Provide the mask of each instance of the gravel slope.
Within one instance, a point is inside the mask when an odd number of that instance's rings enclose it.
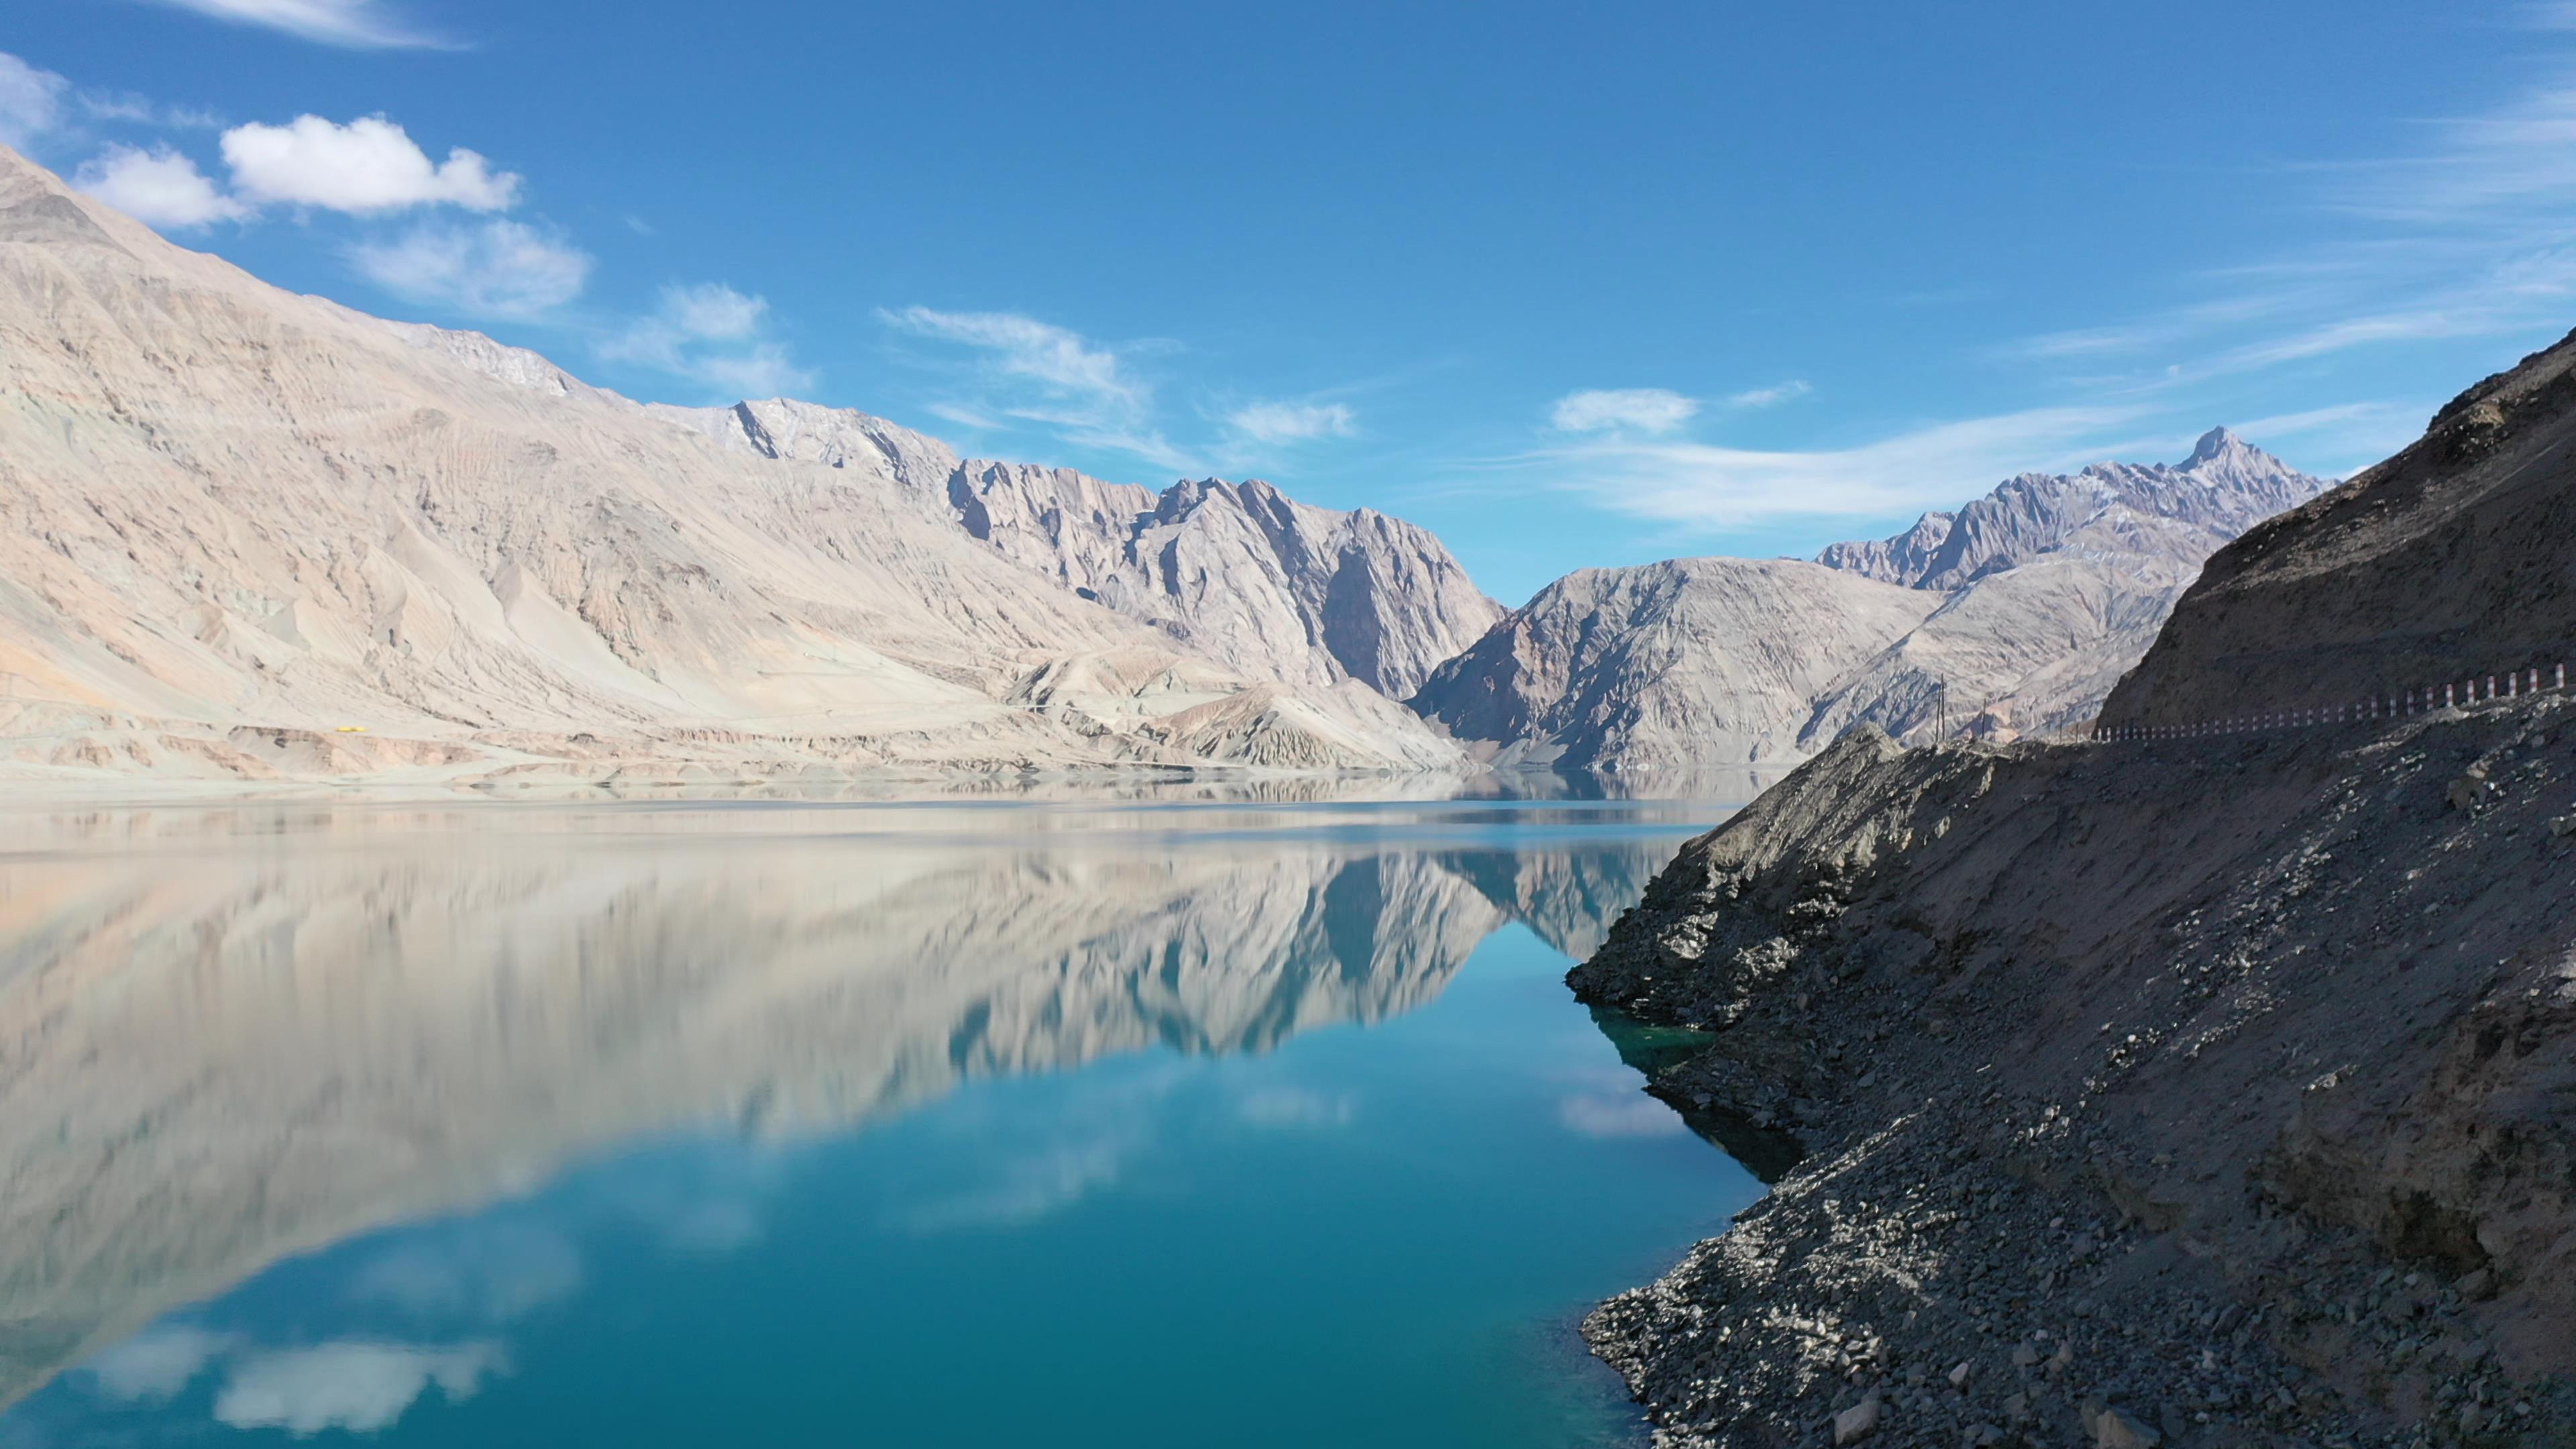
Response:
[[[1699,1248],[1664,1281],[1607,1303],[1586,1326],[1674,1444],[1820,1444],[1874,1416],[1874,1443],[2570,1443],[2576,1144],[2576,927],[2563,902],[2576,862],[2576,703],[2549,698],[2368,728],[2242,737],[2213,746],[1962,746],[1903,752],[1872,731],[1854,734],[1674,861],[1572,981],[1586,999],[1716,1031],[1712,1050],[1657,1079],[1660,1095],[1797,1138],[1811,1153],[1736,1230]]]

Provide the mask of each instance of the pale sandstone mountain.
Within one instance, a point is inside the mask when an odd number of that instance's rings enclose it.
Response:
[[[1812,700],[1941,605],[1942,596],[1800,561],[1703,558],[1616,569],[1582,570],[1550,584],[1465,653],[1436,670],[1412,705],[1462,739],[1502,744],[1497,762],[1621,773],[1682,771],[1743,762],[1796,761]]]
[[[452,780],[609,778],[628,772],[723,780],[815,772],[1232,766],[1332,770],[1444,768],[1458,756],[1409,714],[1356,681],[1248,675],[998,555],[912,496],[948,460],[928,439],[833,417],[800,435],[783,405],[761,426],[817,450],[816,461],[748,456],[668,415],[578,383],[536,356],[464,334],[392,324],[270,287],[218,259],[177,248],[14,155],[0,150],[0,730],[0,766],[23,778],[103,769],[224,779],[352,773]]]
[[[1819,561],[1952,596],[1923,625],[1819,700],[1800,744],[1811,754],[1863,719],[1899,736],[1918,735],[1939,718],[1941,686],[1946,683],[1949,718],[1990,737],[2074,729],[2093,718],[2121,676],[2142,657],[2205,559],[2248,528],[2331,488],[2219,427],[2203,436],[2180,465],[2101,463],[2071,475],[2023,474],[1953,514],[1927,514],[1907,533],[1873,543],[1833,545]]]
[[[926,810],[897,830],[883,811],[780,822],[731,811],[674,826],[533,808],[457,850],[454,835],[377,811],[312,817],[290,834],[262,815],[102,816],[103,855],[48,837],[43,849],[0,858],[0,1181],[0,1404],[179,1304],[205,1298],[276,1260],[409,1215],[473,1205],[641,1134],[681,1129],[782,1137],[839,1129],[937,1097],[967,1079],[1052,1069],[1159,1046],[1194,1054],[1262,1052],[1311,1027],[1392,1017],[1429,1002],[1483,939],[1512,918],[1524,865],[1486,866],[1469,852],[1352,853],[1326,845],[1173,851],[1114,819],[1103,830],[1038,812],[1025,850],[942,844],[957,811]],[[1615,910],[1669,848],[1627,841],[1587,844],[1544,868],[1552,929],[1588,941]],[[564,849],[607,828],[620,848]]]
[[[1151,624],[1192,651],[1252,676],[1322,686],[1353,678],[1397,700],[1411,694],[1431,669],[1479,637],[1504,611],[1476,588],[1436,536],[1370,509],[1337,511],[1295,502],[1264,481],[1183,480],[1162,491],[1103,481],[1063,468],[956,458],[944,444],[861,412],[773,399],[722,409],[648,408],[744,452],[855,469],[889,479],[1005,557],[1098,603]]]
[[[2142,655],[2206,556],[2248,525],[2328,487],[2218,428],[2180,465],[2099,464],[2072,475],[2021,474],[1956,513],[1930,513],[1895,538],[1830,546],[1814,564],[1697,560],[1569,575],[1433,677],[1411,703],[1461,739],[1499,746],[1495,758],[1633,775],[1697,774],[1718,765],[1800,761],[1863,721],[1917,739],[1948,726],[1995,737],[2071,728],[2092,717],[2121,675]]]
[[[2098,463],[2071,475],[2022,473],[1956,512],[1927,512],[1907,532],[1882,540],[1831,544],[1817,561],[1905,585],[1950,590],[2047,555],[2136,556],[2195,570],[2201,561],[2257,522],[2302,503],[2332,484],[2298,472],[2222,427],[2204,434],[2181,464]]]

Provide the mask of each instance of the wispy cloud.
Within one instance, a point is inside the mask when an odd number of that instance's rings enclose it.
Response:
[[[600,355],[611,360],[638,363],[701,383],[730,401],[772,397],[809,390],[814,376],[795,362],[788,345],[768,335],[769,302],[762,296],[746,294],[720,282],[663,288],[655,311],[631,323],[599,346]]]
[[[2095,459],[2106,431],[2140,416],[2135,407],[2058,407],[1931,425],[1861,446],[1817,451],[1755,451],[1692,441],[1618,435],[1540,450],[1507,461],[1503,466],[1532,473],[1553,486],[1581,491],[1616,512],[1715,532],[1788,519],[1876,518],[1947,506],[1990,488],[1996,480],[2033,467],[2061,467]]]
[[[122,1403],[156,1403],[175,1397],[209,1365],[229,1350],[235,1341],[232,1335],[189,1324],[165,1324],[149,1329],[89,1360],[82,1366],[102,1395]]]
[[[0,51],[0,143],[23,152],[38,138],[57,128],[63,117],[63,99],[70,87],[65,76],[33,66],[14,55]]]
[[[2399,155],[2288,167],[2284,183],[2305,198],[2317,225],[2306,245],[2193,278],[2208,294],[2158,312],[2027,338],[2010,350],[2044,363],[2082,358],[2107,367],[2128,367],[2130,384],[2169,389],[2368,349],[2562,329],[2576,297],[2576,162],[2576,53],[2551,57],[2559,76],[2480,114],[2427,118],[2419,124],[2420,145]],[[2536,7],[2524,17],[2541,29],[2576,29],[2576,7]]]
[[[137,93],[83,90],[76,96],[82,111],[93,120],[182,129],[219,129],[223,123],[218,114],[208,108],[161,104]]]
[[[450,1320],[464,1314],[488,1323],[503,1323],[570,1296],[584,1284],[582,1258],[570,1239],[554,1229],[519,1223],[470,1223],[451,1232],[423,1234],[404,1242],[357,1270],[349,1289],[352,1297],[364,1302],[390,1305],[421,1321]]]
[[[1741,391],[1730,395],[1724,400],[1728,406],[1741,409],[1764,409],[1811,394],[1812,386],[1804,379],[1792,379],[1776,385]]]
[[[225,21],[268,28],[314,42],[349,48],[456,48],[456,43],[415,26],[384,0],[154,0],[165,6],[189,10]]]
[[[434,1384],[453,1402],[473,1396],[487,1377],[507,1367],[499,1345],[487,1342],[431,1347],[370,1341],[343,1341],[257,1353],[234,1364],[212,1408],[217,1421],[237,1429],[279,1428],[301,1437],[331,1429],[370,1434],[392,1426]]]
[[[1256,443],[1276,446],[1327,437],[1349,437],[1355,430],[1355,419],[1351,408],[1340,403],[1322,404],[1275,402],[1258,402],[1235,409],[1225,415],[1225,425],[1239,436]]]
[[[497,220],[469,226],[426,224],[389,240],[364,242],[350,248],[350,258],[363,274],[392,293],[411,300],[442,304],[476,316],[526,319],[550,313],[579,297],[594,263],[590,256],[561,238],[516,221]]]
[[[1006,418],[1047,428],[1074,445],[1119,451],[1172,471],[1196,471],[1196,455],[1173,443],[1153,421],[1154,387],[1134,373],[1124,352],[1063,327],[1016,313],[943,311],[918,305],[879,314],[895,331],[968,349],[984,396],[959,405],[983,416]]]
[[[1358,1104],[1355,1095],[1346,1092],[1330,1094],[1295,1086],[1266,1086],[1246,1093],[1236,1104],[1237,1117],[1247,1125],[1264,1130],[1314,1130],[1347,1126],[1355,1119]]]
[[[1678,430],[1701,410],[1698,400],[1661,388],[1581,390],[1556,399],[1549,411],[1549,424],[1559,432],[1574,433],[1625,431],[1664,435]]]

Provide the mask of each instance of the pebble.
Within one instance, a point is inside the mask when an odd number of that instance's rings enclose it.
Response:
[[[1833,1422],[1833,1443],[1838,1446],[1853,1443],[1867,1437],[1878,1429],[1882,1416],[1882,1406],[1879,1398],[1873,1394],[1860,1403],[1835,1415]]]

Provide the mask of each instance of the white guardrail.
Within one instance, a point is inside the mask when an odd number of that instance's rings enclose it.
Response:
[[[2076,737],[2099,742],[2176,739],[2360,722],[2399,717],[2455,707],[2567,690],[2567,665],[2559,663],[2545,685],[2542,668],[2536,666],[2409,689],[2399,694],[2378,695],[2339,704],[2264,712],[2185,725],[2100,727]]]

